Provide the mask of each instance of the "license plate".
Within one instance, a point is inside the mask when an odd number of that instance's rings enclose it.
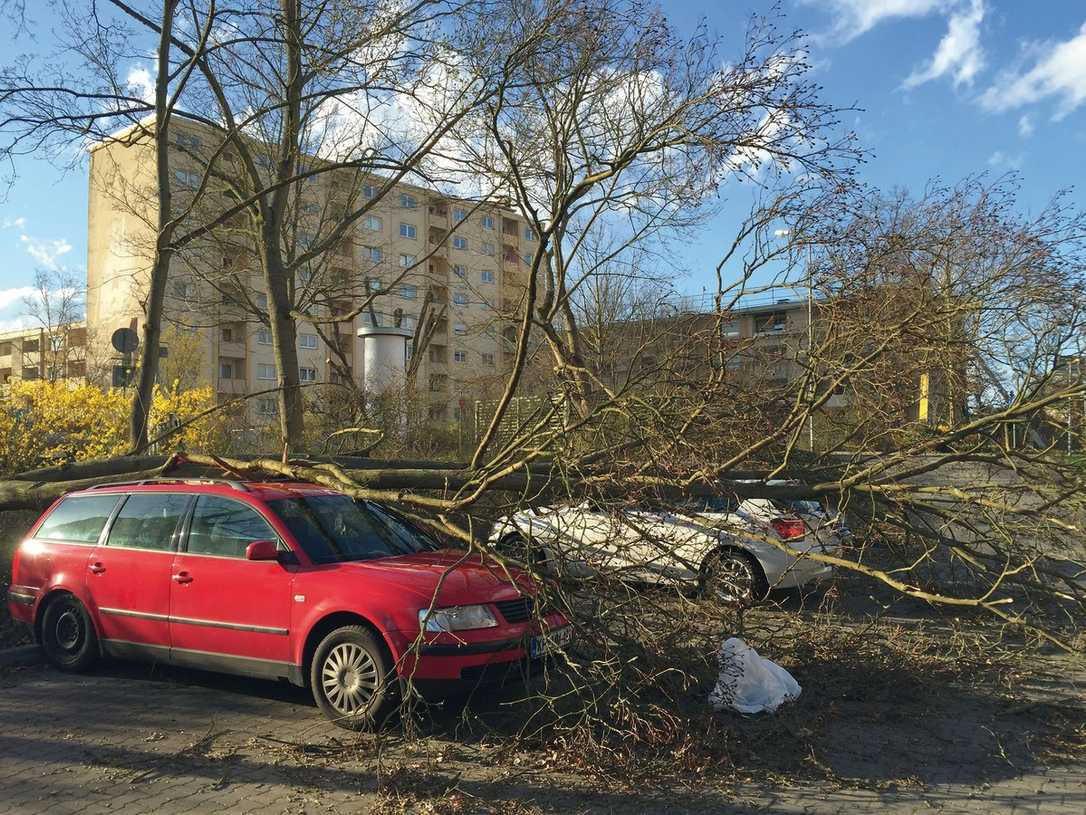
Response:
[[[544,635],[532,637],[529,642],[529,654],[531,658],[535,658],[553,653],[566,647],[573,640],[573,631],[572,626],[565,626],[549,632]]]

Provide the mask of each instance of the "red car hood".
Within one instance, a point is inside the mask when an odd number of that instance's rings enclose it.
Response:
[[[440,583],[436,606],[440,607],[493,602],[536,593],[532,579],[519,570],[511,568],[507,570],[497,562],[475,554],[468,555],[458,550],[441,550],[366,561],[343,563],[340,567],[365,572],[368,580],[377,579],[398,585],[428,605]]]

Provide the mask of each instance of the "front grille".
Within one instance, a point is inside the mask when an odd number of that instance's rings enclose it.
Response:
[[[533,616],[534,604],[533,599],[528,597],[522,597],[517,599],[495,602],[495,604],[507,622],[512,623],[520,623],[528,620]]]

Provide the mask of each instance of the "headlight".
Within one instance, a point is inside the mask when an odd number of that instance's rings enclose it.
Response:
[[[495,617],[488,607],[484,605],[472,605],[437,609],[421,609],[418,613],[420,628],[428,632],[445,632],[496,627],[498,623]]]

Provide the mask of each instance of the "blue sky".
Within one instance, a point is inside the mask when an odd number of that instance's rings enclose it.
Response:
[[[825,102],[863,109],[843,119],[870,155],[861,179],[879,187],[921,188],[932,177],[953,181],[973,172],[1021,173],[1021,207],[1035,213],[1061,188],[1076,187],[1072,200],[1081,207],[1086,163],[1086,4],[1081,0],[782,0],[786,23],[810,34],[810,59]],[[86,168],[60,171],[45,161],[21,160],[17,180],[0,201],[0,329],[18,321],[26,288],[38,267],[62,268],[81,276],[86,266]],[[695,294],[706,284],[721,250],[719,241],[745,206],[746,191],[724,188],[726,200],[717,219],[679,249],[681,265],[690,271],[675,286]],[[701,19],[739,48],[747,15],[770,9],[770,2],[714,0],[664,0],[665,13],[681,31],[691,31]],[[8,52],[12,34],[6,21],[0,22],[0,41]],[[43,41],[48,41],[47,22],[38,31]]]

